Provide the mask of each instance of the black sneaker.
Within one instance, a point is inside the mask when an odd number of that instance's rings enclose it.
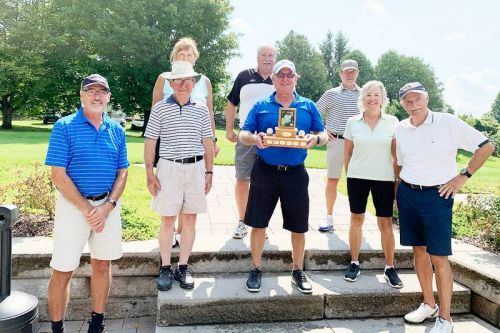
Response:
[[[312,293],[312,285],[307,276],[302,270],[293,270],[292,273],[292,283],[296,284],[299,291],[305,294],[309,294]]]
[[[249,277],[246,282],[246,289],[251,292],[257,292],[261,290],[261,288],[262,270],[261,270],[257,268],[252,268],[249,274]]]
[[[392,267],[385,270],[384,275],[385,280],[389,283],[391,287],[395,288],[399,288],[398,289],[403,287],[403,284],[396,271],[394,268],[395,267]]]
[[[344,279],[347,281],[353,282],[357,281],[357,278],[360,274],[360,266],[354,263],[350,263],[350,264],[345,274]]]
[[[194,287],[194,280],[191,274],[191,272],[187,265],[179,265],[175,271],[174,278],[176,280],[180,282],[180,287],[184,289],[193,289]]]
[[[93,326],[90,320],[87,322],[89,323],[89,327],[87,333],[100,333],[109,332],[108,330],[104,330],[105,328],[105,327],[104,323],[100,325],[96,326]]]
[[[161,291],[167,291],[171,289],[172,288],[173,276],[173,271],[170,264],[166,266],[161,266],[157,279],[157,289]]]

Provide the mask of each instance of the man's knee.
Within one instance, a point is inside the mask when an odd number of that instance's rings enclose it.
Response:
[[[449,266],[449,263],[448,256],[442,256],[430,255],[430,256],[432,263],[436,268],[445,267]]]
[[[327,187],[330,188],[335,188],[336,190],[339,180],[340,179],[335,178],[328,178],[327,183]]]
[[[110,273],[110,261],[108,260],[106,260],[92,259],[92,266],[93,274],[95,274],[106,275]]]
[[[63,287],[69,283],[73,274],[73,271],[68,272],[64,272],[56,270],[52,270],[51,280],[51,284],[56,284]]]

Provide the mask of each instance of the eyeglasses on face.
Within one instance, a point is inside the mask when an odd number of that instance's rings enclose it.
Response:
[[[109,91],[104,89],[102,90],[95,90],[86,89],[82,90],[87,94],[89,95],[93,95],[93,96],[97,95],[101,97],[103,97],[110,93],[109,92]]]
[[[286,74],[284,73],[278,73],[277,72],[276,77],[282,79],[286,77],[292,79],[290,78],[294,78],[296,74],[292,72]]]
[[[173,79],[171,80],[174,84],[181,85],[185,84],[194,83],[194,79],[192,78],[188,78],[186,79]]]

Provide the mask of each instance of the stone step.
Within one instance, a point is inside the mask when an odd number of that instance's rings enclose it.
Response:
[[[405,323],[402,317],[392,317],[388,318],[364,319],[347,320],[343,319],[326,319],[314,321],[283,322],[263,323],[251,323],[207,325],[194,326],[156,327],[156,333],[215,333],[219,332],[230,333],[278,333],[301,332],[330,333],[372,333],[376,332],[395,333],[423,333],[428,332],[433,322],[428,321],[418,325],[413,325]],[[454,333],[499,333],[498,329],[475,316],[470,314],[453,315],[454,327]]]
[[[417,307],[421,301],[421,294],[416,275],[411,271],[400,270],[399,274],[405,285],[402,289],[391,288],[384,280],[382,272],[363,270],[356,283],[344,281],[342,272],[308,272],[313,284],[313,294],[304,296],[291,283],[290,275],[282,273],[265,273],[262,282],[262,290],[258,293],[250,293],[244,288],[248,274],[239,274],[195,275],[195,289],[188,291],[181,289],[176,281],[171,291],[158,293],[158,313],[157,326],[258,322],[313,320],[327,318],[361,318],[395,316],[400,316]],[[453,306],[452,313],[468,313],[470,309],[470,290],[454,282]]]

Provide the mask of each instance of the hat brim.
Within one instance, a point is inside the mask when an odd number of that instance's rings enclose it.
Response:
[[[278,67],[276,71],[274,71],[274,74],[280,73],[278,72],[285,68],[290,69],[295,75],[296,73],[296,71],[294,70],[295,69],[287,65],[282,65],[284,66],[280,66],[279,69]]]
[[[413,92],[418,93],[424,94],[428,95],[427,91],[418,89],[412,89],[414,90],[410,90],[406,92],[402,95],[401,94],[399,98],[400,100],[402,99],[408,94]]]
[[[193,77],[197,83],[200,80],[201,76],[201,74],[196,73],[193,75],[179,74],[175,75],[177,74],[172,75],[171,73],[166,73],[168,74],[164,75],[167,80],[180,79]]]
[[[87,88],[94,85],[99,85],[103,87],[107,90],[110,91],[109,87],[105,84],[101,82],[94,82],[90,83],[86,85],[82,86],[82,89]]]
[[[349,66],[347,67],[346,67],[340,70],[342,71],[350,69],[354,69],[359,71],[359,69],[355,67]]]

